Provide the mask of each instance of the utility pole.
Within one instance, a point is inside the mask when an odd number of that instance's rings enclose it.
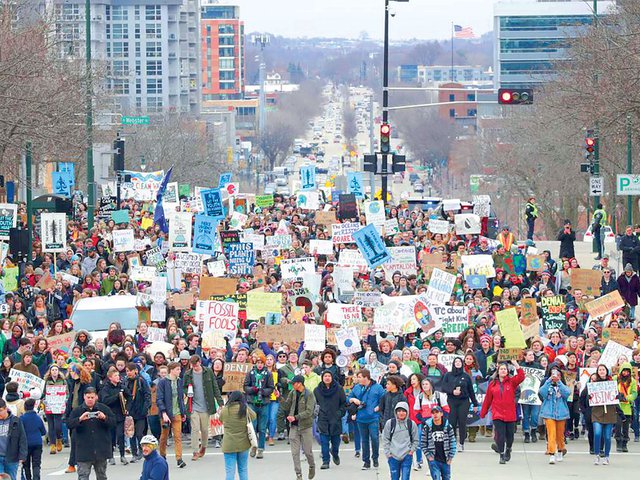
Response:
[[[26,142],[25,153],[25,164],[26,186],[27,221],[27,228],[29,235],[28,246],[27,259],[31,260],[32,248],[34,235],[33,228],[32,194],[32,146],[31,142]]]
[[[384,38],[383,61],[383,94],[382,117],[382,123],[388,123],[388,75],[389,35],[389,0],[385,0],[384,25]],[[381,191],[383,204],[387,204],[388,179],[387,175],[388,163],[388,155],[384,153],[382,155],[382,193]]]
[[[627,164],[626,173],[631,175],[632,171],[632,155],[633,151],[632,144],[632,125],[631,114],[627,114]],[[629,194],[627,197],[627,225],[633,225],[633,205],[632,198]]]
[[[375,143],[374,124],[374,106],[373,93],[369,99],[369,134],[370,154],[375,155],[376,149]],[[369,197],[373,199],[375,192],[375,172],[369,172],[370,179],[371,197]]]
[[[266,95],[265,88],[266,66],[264,56],[264,49],[270,42],[270,37],[266,34],[261,34],[257,35],[254,35],[252,39],[253,43],[260,46],[259,67],[259,81],[260,85],[259,100],[259,134],[263,135],[266,124]]]
[[[91,22],[91,5],[90,0],[85,0],[85,39],[86,61],[86,135],[87,146],[86,149],[87,171],[88,207],[87,212],[88,230],[92,229],[94,223],[95,201],[95,178],[93,158],[93,123],[92,100],[92,81]]]

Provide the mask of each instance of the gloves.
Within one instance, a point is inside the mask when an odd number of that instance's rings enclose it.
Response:
[[[258,393],[259,389],[258,388],[254,386],[253,388],[252,386],[252,392],[254,395]]]

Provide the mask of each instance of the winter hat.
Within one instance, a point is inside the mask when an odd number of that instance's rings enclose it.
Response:
[[[396,349],[391,352],[391,357],[393,358],[395,356],[399,358],[402,358],[402,351],[397,349]]]
[[[491,337],[488,335],[482,335],[480,338],[480,343],[487,342],[491,343]]]
[[[624,268],[624,272],[632,272],[634,271],[632,266],[631,263],[627,263]]]
[[[298,383],[302,383],[304,386],[305,380],[304,376],[300,375],[297,375],[293,377],[291,381],[291,384]]]

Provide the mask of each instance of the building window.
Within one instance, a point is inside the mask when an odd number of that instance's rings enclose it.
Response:
[[[146,6],[145,15],[145,19],[148,21],[160,21],[161,19],[161,6],[159,5],[148,5]]]
[[[234,48],[231,48],[228,47],[224,48],[220,48],[219,51],[219,57],[235,57],[234,50]]]
[[[159,60],[148,60],[146,63],[146,72],[147,76],[161,76],[162,74],[162,62]]]
[[[449,102],[454,102],[455,100],[455,94],[449,94]]]
[[[467,112],[467,116],[470,117],[476,117],[477,115],[477,110],[475,109],[468,109]]]
[[[219,59],[219,69],[222,70],[226,70],[235,69],[235,59]]]
[[[115,39],[127,39],[128,37],[128,25],[126,24],[115,24],[115,23],[111,25],[112,34],[112,38]]]
[[[456,110],[454,108],[450,108],[452,109],[449,109],[449,117],[451,118],[455,118],[456,116]]]
[[[161,23],[147,23],[145,28],[146,34],[146,38],[149,39],[160,39],[162,35]]]
[[[226,80],[230,80],[234,81],[235,79],[235,72],[233,71],[222,71],[219,73],[219,77],[221,81]]]
[[[234,32],[234,25],[223,24],[218,26],[218,33],[221,34],[233,34]]]
[[[163,102],[162,97],[147,97],[147,110],[151,112],[154,112],[161,111],[163,106]]]
[[[112,45],[112,56],[117,58],[118,57],[129,58],[129,46],[128,42],[114,42],[110,45]]]
[[[475,101],[475,94],[471,93],[473,94],[467,94],[467,100],[470,101]]]
[[[125,95],[129,94],[129,81],[126,79],[114,79],[112,84],[113,86],[113,90],[114,94],[121,94]]]
[[[219,45],[234,45],[234,37],[232,36],[227,36],[225,37],[220,37],[219,40]]]
[[[147,79],[147,93],[150,94],[161,94],[162,92],[162,79],[157,79],[153,78],[155,79]]]
[[[126,7],[122,6],[109,6],[109,4],[106,8],[106,20],[115,21],[128,21],[128,11]]]
[[[128,61],[117,60],[112,62],[112,75],[116,77],[125,77],[129,75],[129,66]]]
[[[162,55],[162,51],[161,42],[147,42],[146,45],[146,57],[161,57]]]
[[[136,60],[135,63],[135,70],[136,76],[140,76],[141,74],[141,62],[140,60]]]

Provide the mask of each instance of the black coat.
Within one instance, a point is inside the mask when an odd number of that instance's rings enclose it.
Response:
[[[76,382],[79,383],[77,405],[81,405],[84,401],[84,392],[88,387],[92,387],[99,391],[100,387],[97,377],[92,377],[92,382],[87,384],[82,383],[81,384],[79,380],[75,380],[69,376],[67,379],[67,389],[68,393],[65,414],[68,417],[73,409],[74,397],[74,393]]]
[[[318,430],[321,434],[332,435],[340,435],[342,432],[342,420],[347,408],[346,396],[343,388],[334,380],[328,390],[322,381],[314,391],[316,402],[318,406],[317,425]]]
[[[151,406],[151,391],[145,380],[138,375],[133,380],[126,378],[125,389],[129,399],[126,404],[128,413],[134,420],[145,419]]]
[[[631,263],[634,269],[637,269],[638,265],[637,264],[638,255],[640,252],[640,240],[634,235],[628,236],[626,234],[620,237],[618,248],[623,252],[623,268],[627,263]]]
[[[563,228],[559,233],[557,239],[560,243],[560,251],[559,258],[575,258],[574,241],[576,240],[576,236],[575,232],[571,229],[570,233],[565,233]]]
[[[395,417],[395,408],[398,402],[407,400],[403,392],[400,390],[394,393],[386,391],[379,404],[380,410],[380,422],[383,427],[387,421]]]
[[[28,451],[27,437],[22,423],[17,416],[13,415],[9,410],[9,436],[6,455],[6,461],[12,463],[16,463],[20,460],[26,460]]]
[[[115,387],[110,381],[106,381],[101,390],[100,389],[99,398],[100,402],[110,408],[118,422],[124,421],[125,417],[121,400],[120,394],[121,392],[126,403],[128,403],[131,399],[130,395],[119,382]]]
[[[69,429],[73,430],[74,435],[73,440],[76,446],[76,462],[90,462],[106,460],[112,456],[111,430],[116,424],[116,419],[111,409],[102,403],[96,402],[94,408],[89,410],[85,404],[83,403],[72,411],[67,420],[67,425]],[[101,411],[106,415],[106,419],[102,421],[96,418],[89,419],[80,423],[79,417],[86,411]]]

